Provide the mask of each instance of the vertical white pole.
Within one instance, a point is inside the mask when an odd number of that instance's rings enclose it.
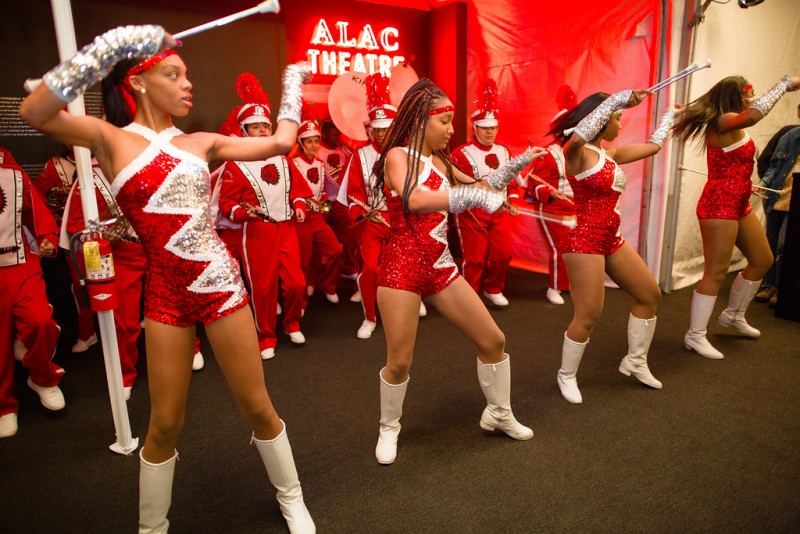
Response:
[[[113,311],[98,312],[98,319],[110,399],[117,441],[110,446],[111,451],[129,456],[138,446],[138,438],[133,438],[130,425],[124,393]],[[95,194],[90,152],[87,148],[75,146],[74,151],[79,182],[82,193],[81,200],[85,222],[88,226],[90,221],[98,221],[99,215]],[[54,18],[59,55],[62,61],[73,56],[77,51],[70,0],[50,0]],[[85,115],[84,101],[82,96],[68,104],[68,111],[74,115]]]

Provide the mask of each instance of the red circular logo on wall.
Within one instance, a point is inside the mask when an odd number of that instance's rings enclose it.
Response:
[[[278,184],[280,176],[277,167],[273,164],[269,164],[262,167],[261,172],[261,179],[268,184],[273,185]]]
[[[314,184],[318,184],[320,180],[319,170],[318,167],[313,167],[309,169],[307,174],[307,178],[310,182]]]
[[[499,162],[498,158],[496,154],[491,153],[486,155],[485,159],[485,163],[488,167],[492,169],[496,169],[499,168]]]

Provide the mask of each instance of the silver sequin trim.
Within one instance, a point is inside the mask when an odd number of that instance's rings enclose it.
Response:
[[[593,141],[600,133],[605,126],[609,121],[614,113],[626,107],[632,95],[632,90],[627,90],[613,94],[605,100],[593,111],[588,115],[582,119],[575,129],[575,131],[584,141],[589,142]]]
[[[282,80],[282,96],[277,121],[286,120],[293,121],[299,125],[301,121],[302,93],[302,84],[307,82],[310,78],[311,68],[307,62],[300,62],[287,66],[283,73]]]

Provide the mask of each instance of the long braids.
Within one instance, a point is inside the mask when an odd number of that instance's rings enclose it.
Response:
[[[739,113],[745,109],[746,105],[743,98],[743,92],[748,83],[746,79],[741,76],[731,76],[723,79],[713,86],[709,91],[692,102],[681,112],[673,127],[674,134],[683,142],[693,140],[702,135],[702,147],[705,148],[707,144],[707,138],[704,134],[709,128],[713,131],[717,128],[719,119],[723,114],[732,112]]]
[[[408,200],[411,194],[416,187],[421,169],[421,162],[418,156],[421,154],[429,116],[428,112],[432,107],[432,102],[447,96],[430,79],[423,78],[413,85],[405,94],[399,106],[397,115],[391,125],[380,157],[375,166],[376,185],[382,192],[385,180],[385,168],[386,156],[391,148],[408,146],[407,157],[407,172],[402,193],[403,208],[405,216],[409,215]],[[434,151],[446,165],[448,178],[452,184],[453,176],[448,149]]]

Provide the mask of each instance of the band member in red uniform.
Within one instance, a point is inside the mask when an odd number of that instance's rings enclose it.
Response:
[[[534,205],[540,215],[553,214],[563,217],[575,216],[575,209],[572,190],[566,175],[566,165],[562,147],[556,135],[556,141],[547,147],[547,156],[535,160],[526,178],[527,194],[534,199]],[[562,255],[558,250],[558,246],[565,233],[571,231],[565,225],[541,219],[539,220],[548,248],[548,265],[549,281],[546,297],[551,303],[559,305],[565,304],[561,292],[569,290],[568,274]],[[551,123],[575,107],[577,103],[575,93],[568,85],[559,88],[556,94],[556,100],[560,110]],[[553,136],[556,131],[548,133]]]
[[[6,149],[0,148],[0,346],[2,350],[0,358],[0,438],[14,435],[18,428],[17,418],[18,404],[14,396],[15,388],[14,343],[18,341],[22,365],[29,370],[28,386],[39,395],[42,405],[51,410],[62,410],[65,405],[65,399],[58,385],[64,373],[63,369],[51,361],[56,349],[60,328],[52,318],[52,308],[48,302],[39,257],[53,257],[57,252],[56,247],[58,228],[44,202],[24,172]]]
[[[326,191],[332,201],[336,199],[342,183],[345,169],[353,151],[341,142],[341,134],[333,122],[325,119],[320,126],[321,135],[320,148],[316,156],[325,163],[325,170],[329,179],[326,184]],[[343,247],[343,258],[341,268],[341,274],[350,278],[355,279],[357,272],[356,251],[358,247],[353,226],[353,220],[346,204],[342,204],[334,201],[331,206],[331,210],[325,220],[332,229]],[[359,302],[361,296],[358,290],[350,301]]]
[[[478,350],[477,373],[487,404],[480,419],[480,427],[486,430],[501,430],[516,440],[532,439],[533,431],[516,421],[510,406],[510,360],[505,351],[505,338],[480,298],[460,275],[447,245],[447,212],[458,213],[478,206],[492,213],[503,207],[505,188],[533,158],[542,155],[542,149],[533,149],[516,158],[480,182],[472,179],[450,164],[447,146],[453,131],[454,106],[444,93],[428,79],[421,79],[405,93],[375,171],[378,186],[384,187],[392,228],[381,262],[378,299],[387,345],[387,363],[379,374],[381,413],[376,459],[381,465],[395,462],[403,403],[408,384],[419,318],[418,314],[420,299],[425,298],[473,342]]]
[[[503,294],[508,269],[512,256],[511,216],[518,214],[518,207],[511,205],[509,210],[500,210],[491,214],[481,209],[469,210],[455,215],[463,256],[463,277],[478,293],[483,285],[483,295],[496,306],[505,307],[510,303]],[[481,180],[508,162],[510,158],[508,148],[494,142],[498,132],[497,85],[491,78],[483,86],[480,105],[472,115],[474,137],[472,142],[459,147],[452,153],[452,160],[461,171],[476,180]],[[505,198],[519,198],[518,185],[510,183]]]
[[[785,76],[772,89],[755,99],[752,85],[740,76],[731,76],[720,81],[705,94],[689,104],[674,127],[676,135],[684,141],[701,137],[707,152],[708,179],[696,208],[700,226],[705,264],[702,278],[693,294],[689,329],[684,339],[686,348],[710,359],[721,359],[724,355],[712,346],[707,338],[707,326],[721,285],[727,274],[734,245],[739,248],[747,260],[747,265],[736,277],[730,289],[728,305],[718,318],[719,325],[733,328],[746,337],[758,338],[761,332],[747,323],[745,313],[760,285],[761,280],[774,261],[762,224],[752,212],[749,200],[753,187],[751,179],[756,151],[755,144],[744,129],[759,122],[785,93],[800,89],[800,77]]]
[[[300,322],[306,285],[300,262],[300,255],[294,219],[304,220],[306,207],[303,198],[310,197],[312,193],[303,180],[291,180],[290,165],[285,155],[278,155],[259,161],[227,161],[222,175],[218,208],[230,221],[242,225],[241,263],[250,291],[262,359],[266,360],[274,357],[277,343],[276,331],[279,276],[283,293],[283,329],[294,343],[301,344],[306,341],[300,329]],[[245,104],[234,110],[229,119],[235,121],[242,137],[269,137],[272,133],[268,98],[252,73],[242,73],[236,81],[236,91]]]
[[[384,247],[389,237],[390,227],[385,198],[381,189],[376,187],[376,180],[373,170],[378,159],[389,127],[397,112],[396,108],[389,103],[388,79],[379,73],[375,73],[366,78],[368,117],[367,130],[370,142],[355,151],[346,168],[338,200],[349,206],[352,219],[356,222],[354,226],[358,245],[359,272],[357,282],[362,299],[362,305],[365,317],[357,332],[358,339],[369,339],[376,328],[377,320],[376,311],[377,283],[379,271],[379,261]]]
[[[141,451],[139,533],[166,533],[176,458],[175,446],[183,426],[191,372],[196,323],[201,321],[242,416],[254,430],[253,437],[277,496],[283,514],[292,532],[315,532],[314,524],[305,506],[285,428],[271,402],[266,389],[255,328],[237,263],[232,259],[212,227],[208,206],[210,195],[208,161],[256,160],[287,151],[295,138],[301,102],[300,84],[307,79],[308,65],[287,66],[284,76],[284,97],[274,137],[243,139],[208,133],[185,134],[172,125],[172,115],[187,116],[192,106],[191,88],[182,59],[171,50],[161,52],[162,44],[176,44],[159,26],[127,26],[108,31],[44,76],[43,83],[22,102],[19,114],[35,128],[70,146],[86,146],[95,154],[106,177],[113,177],[112,192],[135,230],[148,257],[145,292],[146,339],[151,406],[151,416],[145,444]],[[104,105],[107,116],[133,114],[134,121],[122,129],[91,116],[72,116],[63,110],[64,105],[108,74],[104,81]]]
[[[643,159],[659,152],[668,133],[676,110],[668,110],[648,142],[606,149],[601,148],[602,142],[614,140],[619,135],[621,110],[639,104],[649,93],[643,90],[629,91],[612,94],[596,93],[586,98],[571,111],[557,120],[552,130],[560,141],[565,141],[566,172],[574,194],[578,227],[565,235],[559,246],[569,271],[574,316],[564,336],[561,365],[557,375],[557,382],[564,398],[572,403],[582,403],[582,397],[577,384],[576,374],[594,325],[602,311],[604,300],[604,272],[633,298],[627,329],[628,352],[621,362],[618,370],[629,377],[632,373],[640,382],[660,390],[663,385],[652,376],[647,364],[647,356],[656,325],[655,313],[660,299],[660,290],[653,276],[642,259],[620,234],[620,197],[626,186],[625,176],[619,165]]]
[[[46,200],[48,206],[58,225],[62,226],[68,196],[77,180],[77,171],[73,154],[71,150],[66,154],[49,158],[42,172],[34,181],[34,185]],[[84,303],[81,295],[82,289],[80,283],[81,275],[76,270],[74,264],[67,255],[66,260],[72,282],[71,290],[78,314],[78,338],[71,350],[75,353],[85,352],[91,346],[97,343],[97,336],[95,330],[95,313]],[[92,174],[102,173],[96,160],[92,158]],[[65,239],[63,232],[60,239]]]
[[[307,202],[307,211],[304,221],[298,222],[297,231],[303,273],[310,288],[315,287],[323,292],[329,302],[335,304],[340,301],[336,291],[343,256],[342,247],[331,228],[325,223],[323,214],[330,211],[332,204],[325,190],[325,163],[317,157],[320,144],[320,133],[315,122],[310,120],[304,120],[298,130],[299,153],[291,161],[292,181],[304,182],[312,193]],[[320,263],[316,268],[316,281],[312,275],[312,260],[317,258]]]

